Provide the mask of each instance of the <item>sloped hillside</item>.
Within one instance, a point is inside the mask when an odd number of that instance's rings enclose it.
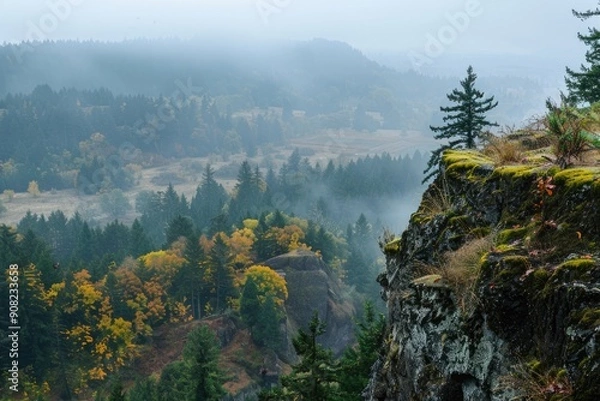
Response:
[[[598,400],[600,393],[600,167],[592,163],[562,170],[547,161],[541,148],[527,153],[519,162],[507,165],[481,153],[472,151],[451,151],[444,153],[442,173],[428,189],[401,238],[391,239],[385,246],[387,269],[379,278],[390,311],[384,352],[375,366],[371,383],[365,394],[368,400],[429,400],[434,401],[473,400]],[[529,145],[538,139],[531,136],[519,140]]]

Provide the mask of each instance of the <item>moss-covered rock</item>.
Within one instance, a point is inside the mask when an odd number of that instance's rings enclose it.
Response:
[[[384,251],[386,254],[390,254],[397,253],[400,249],[400,243],[401,239],[397,238],[389,242],[384,245]]]
[[[529,227],[516,227],[511,229],[506,229],[499,232],[497,238],[497,243],[499,244],[506,245],[518,240],[524,240],[529,233]]]
[[[476,151],[468,150],[456,151],[458,150],[447,150],[442,157],[442,161],[445,166],[446,173],[451,174],[465,174],[469,177],[472,178],[476,176],[479,171],[493,171],[493,161],[481,153]]]
[[[448,151],[442,158],[442,173],[427,191],[418,212],[412,215],[408,228],[386,251],[387,261],[386,271],[380,276],[389,310],[388,339],[385,358],[376,366],[387,368],[377,370],[367,394],[374,400],[394,401],[408,399],[438,401],[457,399],[489,401],[515,399],[520,391],[501,386],[501,381],[520,360],[536,360],[547,369],[538,373],[572,386],[572,401],[597,400],[600,388],[600,167],[564,169],[549,165],[544,157],[549,149],[542,149],[537,153],[543,164],[532,163],[534,151],[528,152],[526,164],[496,167],[491,159],[474,151]],[[483,233],[495,234],[495,243],[482,259],[475,291],[479,303],[473,312],[461,313],[459,299],[439,275],[422,276],[423,266],[443,266],[447,252],[459,250],[464,244]]]

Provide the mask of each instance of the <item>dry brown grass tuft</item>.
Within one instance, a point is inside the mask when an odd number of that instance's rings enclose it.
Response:
[[[493,247],[493,235],[489,235],[485,237],[474,239],[464,245],[456,251],[445,253],[443,260],[439,266],[427,266],[419,270],[426,274],[437,274],[441,275],[443,279],[453,290],[457,300],[457,305],[467,317],[475,308],[479,301],[476,291],[476,284],[479,277],[482,257]]]
[[[501,137],[491,136],[486,147],[484,148],[483,153],[494,161],[495,165],[498,166],[514,163],[521,163],[525,157],[522,141],[505,136]]]
[[[425,218],[431,218],[437,215],[447,213],[452,207],[451,198],[448,184],[445,178],[443,178],[438,181],[434,182],[423,195],[422,201],[417,214]]]
[[[499,389],[505,389],[513,391],[518,394],[512,399],[532,401],[569,401],[573,399],[573,389],[566,371],[554,369],[547,371],[540,372],[540,363],[536,361],[532,363],[524,363],[514,366],[511,374],[501,377],[499,385]]]

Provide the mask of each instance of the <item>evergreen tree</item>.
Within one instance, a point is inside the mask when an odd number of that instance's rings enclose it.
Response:
[[[128,253],[128,245],[130,237],[129,228],[123,224],[115,220],[107,225],[104,229],[101,236],[98,239],[98,249],[101,250],[101,256],[112,258],[116,263],[120,263]]]
[[[210,225],[208,231],[208,236],[212,236],[220,232],[227,233],[231,232],[231,226],[228,222],[228,217],[225,213],[221,213],[210,220]]]
[[[261,303],[259,299],[259,293],[257,285],[254,280],[248,279],[245,284],[240,299],[240,314],[243,320],[250,328],[250,331],[256,325],[260,311]]]
[[[377,285],[368,285],[371,283],[375,284],[376,272],[374,268],[374,262],[377,257],[378,250],[375,239],[371,237],[371,227],[364,214],[361,214],[354,225],[349,225],[346,238],[349,250],[349,254],[344,265],[346,271],[348,284],[356,286],[357,290],[363,293],[372,293],[368,290],[374,289],[375,296],[378,292]]]
[[[325,333],[325,323],[320,320],[315,310],[307,333],[301,329],[293,340],[293,346],[301,361],[293,367],[291,374],[281,378],[283,387],[292,395],[292,399],[306,401],[326,401],[339,399],[338,392],[337,365],[334,360],[331,350],[325,348],[317,342],[317,337]]]
[[[595,28],[588,28],[588,34],[578,33],[578,37],[588,48],[585,54],[585,59],[588,65],[581,64],[579,73],[567,67],[566,69],[567,75],[565,79],[567,87],[569,91],[569,99],[575,101],[592,103],[600,101],[600,31]],[[583,12],[573,11],[574,16],[582,20],[585,20],[592,17],[600,15],[600,7],[593,10],[588,10]]]
[[[308,178],[302,168],[301,161],[301,157],[298,149],[296,148],[289,157],[287,163],[283,165],[280,171],[279,184],[280,182],[280,189],[287,202],[293,205],[297,203],[299,199],[301,199],[303,195],[304,186],[307,182]]]
[[[188,381],[187,395],[184,399],[192,401],[218,401],[225,393],[222,386],[223,380],[223,376],[218,367],[219,349],[218,341],[209,327],[205,325],[201,325],[188,334],[187,341],[183,351],[183,356],[189,382]]]
[[[282,212],[279,210],[277,210],[273,213],[270,226],[273,227],[282,228],[286,226],[286,219]]]
[[[182,213],[176,213],[179,206],[179,198],[170,184],[166,193],[162,192],[150,193],[144,194],[140,207],[144,209],[140,221],[141,225],[148,236],[154,244],[163,244],[165,241],[165,234],[167,225],[176,215]]]
[[[181,237],[183,237],[188,240],[192,240],[194,237],[194,232],[193,223],[190,218],[184,217],[178,214],[169,224],[166,231],[166,243],[167,247],[177,240]]]
[[[171,362],[163,368],[157,387],[157,397],[158,401],[187,400],[191,400],[188,396],[190,387],[187,367],[184,361],[178,360],[180,361]]]
[[[264,261],[272,257],[277,256],[277,251],[279,248],[276,237],[271,234],[269,225],[266,222],[266,215],[264,212],[259,218],[258,226],[255,230],[256,240],[252,245],[252,249],[259,261]]]
[[[365,304],[365,309],[364,318],[358,324],[358,330],[356,334],[358,344],[354,347],[346,349],[341,360],[340,385],[340,389],[344,400],[354,400],[358,401],[363,399],[360,395],[367,385],[370,377],[371,368],[379,356],[379,352],[382,346],[385,327],[385,317],[381,314],[376,314],[373,304],[367,301]]]
[[[62,211],[58,210],[51,213],[47,221],[48,230],[45,239],[52,249],[54,255],[57,260],[64,263],[70,255],[75,244],[70,243],[68,233],[67,226],[68,220]]]
[[[155,380],[151,377],[136,380],[133,387],[128,391],[127,395],[129,401],[157,401],[157,384]]]
[[[125,393],[124,390],[123,385],[120,379],[117,379],[113,384],[111,388],[111,392],[108,401],[125,401],[126,399]]]
[[[23,254],[27,256],[30,261],[34,262],[36,267],[41,273],[41,278],[43,283],[46,288],[55,283],[60,282],[61,275],[53,260],[51,252],[47,244],[43,241],[32,231],[28,230],[24,235],[20,244]]]
[[[214,296],[214,305],[217,312],[219,312],[226,308],[228,298],[234,297],[236,291],[233,279],[234,275],[234,271],[232,265],[232,257],[230,254],[229,249],[223,238],[223,234],[217,234],[214,240],[214,244],[208,256],[206,263],[210,281],[211,291]]]
[[[85,221],[78,236],[75,248],[72,255],[72,259],[77,261],[81,261],[85,263],[89,263],[96,255],[97,242],[95,237],[94,232]]]
[[[181,201],[177,193],[174,189],[173,185],[170,182],[167,188],[162,197],[164,216],[164,221],[167,223],[171,221],[178,215],[186,215],[187,210],[182,210],[181,205]]]
[[[201,231],[205,230],[210,224],[211,220],[222,213],[222,210],[228,198],[226,191],[214,178],[214,171],[208,163],[202,176],[202,184],[198,186],[195,196],[192,200],[190,207],[191,215],[197,229]]]
[[[152,250],[152,245],[150,240],[147,236],[142,226],[137,218],[136,218],[132,224],[130,232],[129,247],[129,252],[130,256],[136,258],[149,252]]]
[[[272,294],[268,293],[260,307],[260,312],[256,317],[256,321],[252,331],[252,336],[259,345],[265,346],[271,349],[277,349],[281,343],[281,332],[279,327],[279,323],[281,319],[281,309],[278,307]]]
[[[197,238],[187,238],[184,254],[186,261],[182,267],[177,273],[173,280],[173,284],[172,288],[174,288],[176,297],[183,300],[185,298],[191,307],[193,318],[201,318],[202,314],[202,307],[208,299],[208,284],[203,280],[205,271],[205,267],[202,263],[205,257],[204,252]]]
[[[454,106],[440,107],[440,111],[446,113],[442,120],[448,124],[438,127],[429,126],[431,130],[436,133],[434,139],[446,139],[450,141],[433,152],[424,172],[426,175],[422,182],[425,182],[438,173],[442,154],[445,150],[460,148],[472,149],[476,147],[478,141],[481,137],[483,128],[498,125],[486,120],[485,113],[496,107],[498,103],[494,101],[494,97],[484,98],[484,93],[474,87],[477,76],[473,71],[472,65],[467,68],[467,77],[460,82],[462,89],[455,89],[446,97],[451,101],[458,104]]]
[[[249,215],[254,216],[258,215],[262,206],[262,195],[263,189],[262,178],[258,170],[253,171],[248,161],[244,161],[240,167],[237,178],[237,182],[234,188],[235,196],[230,202],[229,207],[229,215],[231,223],[236,223],[241,219]]]
[[[336,254],[336,248],[335,241],[331,233],[327,232],[324,227],[321,226],[317,232],[315,243],[314,246],[316,247],[313,249],[320,251],[324,262],[328,263],[332,261]]]

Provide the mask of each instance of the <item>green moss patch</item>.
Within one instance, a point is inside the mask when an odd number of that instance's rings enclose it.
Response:
[[[401,238],[397,238],[393,240],[384,245],[384,252],[387,254],[398,253],[400,249],[400,244]]]
[[[446,150],[441,158],[446,168],[446,172],[453,173],[471,172],[476,169],[486,167],[492,169],[494,164],[492,160],[487,157],[480,152],[471,150]]]
[[[530,266],[530,262],[528,257],[519,255],[511,255],[503,258],[502,263],[505,268],[513,269],[522,270],[528,269]]]
[[[509,244],[517,240],[522,240],[527,236],[529,231],[528,227],[517,227],[519,228],[506,229],[499,232],[497,239],[498,244]]]
[[[580,280],[588,273],[593,269],[597,267],[596,261],[592,259],[582,258],[570,260],[559,265],[554,274],[555,277],[561,277],[562,280],[567,281]]]
[[[503,166],[499,167],[494,170],[494,176],[508,177],[512,178],[514,177],[519,178],[532,176],[536,171],[536,167],[529,165],[510,165],[508,166]]]
[[[588,185],[590,185],[600,189],[600,168],[594,167],[589,167],[583,168],[573,168],[562,170],[554,175],[554,182],[559,185],[563,185],[571,188],[575,187],[576,188]]]

